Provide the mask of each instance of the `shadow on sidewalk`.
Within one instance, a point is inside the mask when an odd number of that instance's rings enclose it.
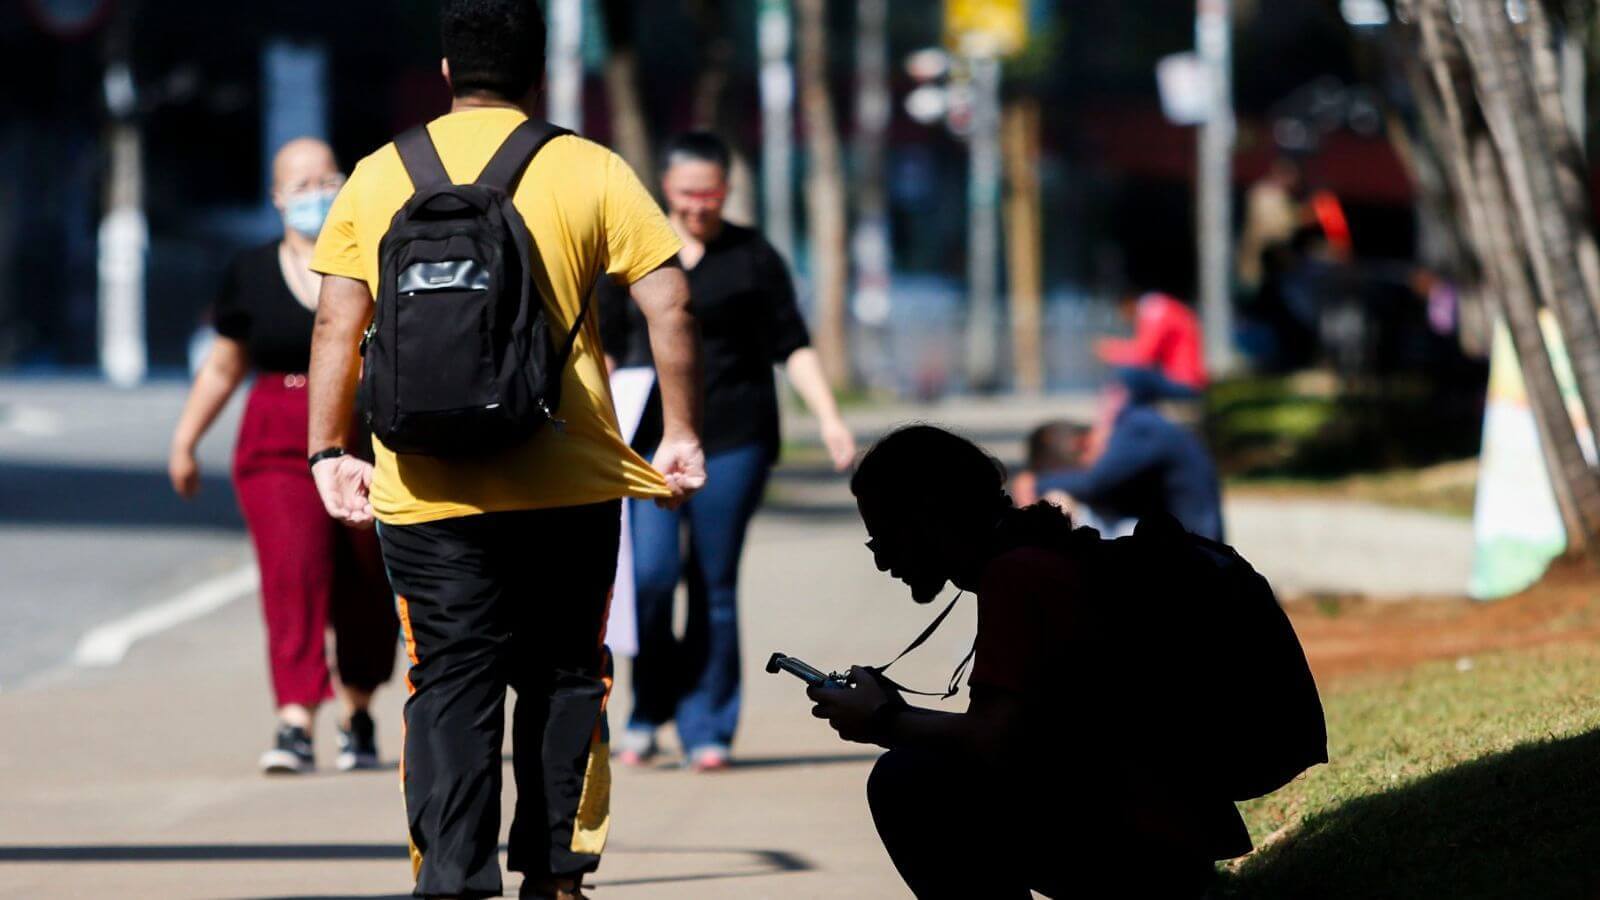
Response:
[[[115,845],[0,846],[0,863],[133,863],[218,862],[374,860],[409,860],[409,850],[405,845],[389,843],[363,844],[231,844]]]
[[[223,844],[0,846],[0,863],[119,863],[409,861],[409,848],[398,844],[372,843],[368,844]],[[688,883],[767,876],[813,870],[813,865],[798,854],[778,849],[680,847],[638,847],[618,846],[608,849],[607,856],[673,855],[736,856],[748,858],[750,865],[732,870],[596,881],[595,887],[609,887]],[[269,900],[383,900],[410,895],[383,894],[367,896],[310,895],[273,898]]]
[[[0,524],[83,526],[143,526],[243,531],[230,479],[216,473],[203,478],[202,490],[194,502],[185,502],[174,494],[165,471],[6,463],[0,463]]]

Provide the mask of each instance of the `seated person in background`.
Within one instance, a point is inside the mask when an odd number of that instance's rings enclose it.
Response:
[[[1109,538],[1128,534],[1140,518],[1162,512],[1170,514],[1192,533],[1216,541],[1223,541],[1221,494],[1216,468],[1209,454],[1195,434],[1167,420],[1152,407],[1125,402],[1112,421],[1102,449],[1094,453],[1091,428],[1066,422],[1047,423],[1030,434],[1028,471],[1020,481],[1020,500],[1069,498],[1089,515],[1079,517]]]
[[[1249,836],[1231,801],[1186,770],[1169,721],[1151,710],[1172,708],[1177,681],[1129,652],[1141,636],[1095,588],[1089,564],[1099,539],[1052,505],[1016,509],[1005,491],[1003,466],[971,442],[932,426],[912,426],[890,435],[864,458],[851,482],[877,567],[910,586],[913,601],[928,604],[950,583],[976,594],[978,621],[970,704],[962,714],[908,706],[889,682],[867,668],[852,669],[853,687],[814,686],[815,716],[827,719],[844,739],[889,748],[874,766],[866,791],[876,827],[895,866],[916,897],[1027,900],[1032,889],[1049,897],[1201,897],[1213,875],[1213,862],[1249,851]]]
[[[1135,332],[1131,339],[1104,338],[1096,344],[1096,352],[1100,359],[1117,370],[1118,377],[1138,403],[1197,398],[1209,383],[1204,361],[1202,334],[1198,318],[1190,307],[1175,297],[1157,291],[1142,294],[1127,294],[1119,300],[1119,312],[1134,325]]]

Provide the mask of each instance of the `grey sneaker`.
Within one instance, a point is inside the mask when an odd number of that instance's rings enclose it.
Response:
[[[259,761],[259,766],[263,773],[271,775],[294,774],[305,774],[314,771],[315,767],[312,739],[305,729],[283,723],[277,730],[273,747],[262,754]]]
[[[336,762],[338,770],[344,772],[375,769],[381,765],[375,734],[375,725],[370,715],[365,711],[358,711],[352,715],[348,726],[339,728],[339,742],[340,752]]]
[[[654,757],[658,750],[653,730],[629,728],[617,735],[612,745],[613,754],[622,765],[633,767],[645,765]]]

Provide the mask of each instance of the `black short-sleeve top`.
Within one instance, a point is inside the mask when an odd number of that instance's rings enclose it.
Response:
[[[778,401],[773,369],[811,341],[797,302],[793,283],[785,263],[773,247],[755,230],[726,223],[717,237],[708,243],[701,261],[687,272],[691,294],[691,307],[701,330],[705,393],[702,442],[708,454],[759,443],[776,459],[780,445]],[[623,286],[603,280],[598,296],[605,350],[624,366],[647,366],[652,364],[645,319]],[[659,395],[652,397],[633,443],[636,449],[652,453],[662,434]]]
[[[213,310],[214,327],[218,333],[244,345],[253,369],[266,372],[305,373],[309,367],[314,313],[298,301],[287,285],[279,262],[279,244],[275,241],[240,253],[227,270]]]

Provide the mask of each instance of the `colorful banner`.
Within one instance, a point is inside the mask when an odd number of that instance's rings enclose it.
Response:
[[[1551,562],[1567,550],[1567,538],[1513,343],[1503,322],[1497,324],[1494,338],[1475,513],[1476,553],[1468,592],[1475,600],[1496,600],[1516,594],[1540,580]],[[1547,314],[1540,318],[1560,388],[1586,455],[1593,464],[1595,450],[1562,337],[1554,319]]]

